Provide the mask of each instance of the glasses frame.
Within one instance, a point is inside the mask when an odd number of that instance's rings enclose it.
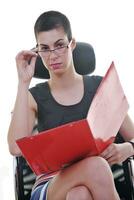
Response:
[[[46,56],[43,55],[42,57],[48,58],[52,52],[56,54],[57,55],[62,55],[65,53],[61,53],[57,52],[57,50],[64,49],[64,48],[68,49],[70,46],[72,42],[72,40],[69,42],[70,43],[61,47],[59,47],[52,49],[42,50],[38,50],[38,46],[39,46],[37,43],[35,50],[36,48],[36,52],[40,55],[40,53],[49,53],[47,54],[49,55],[46,54]]]

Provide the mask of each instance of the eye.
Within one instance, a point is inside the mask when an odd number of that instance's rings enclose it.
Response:
[[[60,48],[65,46],[65,44],[63,43],[58,43],[56,46],[56,48]]]
[[[47,46],[39,46],[39,50],[42,51],[49,51],[49,47]]]

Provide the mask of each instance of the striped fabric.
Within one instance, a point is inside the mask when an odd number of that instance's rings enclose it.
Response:
[[[47,200],[47,188],[49,181],[43,186],[43,187],[40,193],[40,197],[39,200]]]
[[[52,173],[48,175],[44,174],[37,176],[35,183],[32,189],[33,192],[37,186],[44,184],[53,178],[57,173],[58,172],[53,172],[55,173]]]

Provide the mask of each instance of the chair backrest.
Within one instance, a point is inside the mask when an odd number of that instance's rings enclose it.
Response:
[[[92,46],[90,44],[82,42],[77,42],[76,45],[76,47],[73,52],[73,57],[75,69],[79,74],[84,75],[92,73],[95,69],[95,66],[96,62],[94,50]],[[49,74],[48,70],[44,66],[40,57],[37,57],[37,59],[35,67],[35,72],[34,77],[42,79],[47,79],[49,78]]]

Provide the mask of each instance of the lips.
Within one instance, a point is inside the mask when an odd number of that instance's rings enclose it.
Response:
[[[53,69],[57,69],[61,68],[61,63],[53,63],[49,66]]]

